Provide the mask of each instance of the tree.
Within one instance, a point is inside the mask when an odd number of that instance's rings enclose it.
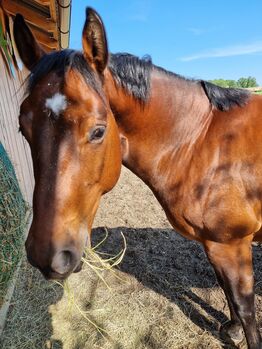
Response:
[[[233,80],[225,80],[227,81],[227,85],[229,85],[226,87],[233,88],[237,88],[238,86],[238,85],[237,81]]]
[[[235,88],[238,87],[237,81],[233,80],[217,79],[209,81],[212,82],[212,83],[221,87],[231,88]]]
[[[228,87],[227,82],[227,80],[221,79],[213,79],[215,80],[210,80],[210,82],[218,86],[223,87]]]
[[[242,77],[236,81],[235,80],[231,80],[219,79],[210,80],[212,83],[221,87],[232,88],[239,88],[257,87],[258,85],[255,77],[252,77],[250,76],[246,78]]]
[[[237,81],[237,82],[239,86],[240,87],[244,88],[253,87],[257,87],[258,85],[255,77],[252,77],[250,76],[246,78],[242,77]]]

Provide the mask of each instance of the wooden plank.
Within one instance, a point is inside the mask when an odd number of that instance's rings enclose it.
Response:
[[[52,0],[51,2],[50,0],[50,4],[49,6],[51,18],[56,24],[57,22],[56,30],[53,32],[54,36],[55,39],[58,40],[58,27],[57,29],[58,23],[58,18],[57,13],[56,4],[54,0]]]
[[[50,0],[35,0],[33,1],[41,5],[45,6],[49,6],[50,4]]]
[[[30,187],[30,180],[27,175],[27,162],[25,154],[23,150],[22,143],[22,139],[20,134],[18,134],[18,122],[19,108],[20,104],[17,99],[17,93],[16,89],[14,85],[14,79],[9,77],[9,76],[5,70],[3,70],[2,81],[4,89],[2,91],[2,101],[5,105],[5,115],[2,116],[5,121],[5,127],[8,132],[9,135],[6,149],[9,155],[16,170],[16,173],[19,180],[21,187],[27,197],[29,193],[27,188]],[[21,166],[23,163],[24,169]]]
[[[40,45],[46,53],[52,52],[58,50],[55,48],[50,48],[50,47],[45,45],[45,44],[40,43]]]
[[[51,33],[45,32],[41,30],[40,30],[36,27],[29,24],[29,26],[33,33],[37,41],[42,45],[49,48],[50,49],[59,49],[59,42],[55,39],[53,38]]]
[[[54,22],[58,22],[57,14],[56,5],[55,1],[50,1],[50,6],[49,4],[51,18],[52,18]]]
[[[24,86],[21,86],[23,73],[18,73],[16,79],[10,77],[4,67],[2,57],[0,57],[0,82],[1,80],[0,89],[0,140],[3,144],[15,168],[22,193],[23,192],[25,199],[31,203],[34,185],[34,181],[30,151],[21,134],[18,134],[18,121],[19,109],[23,94]]]
[[[31,9],[24,7],[22,3],[18,1],[14,0],[2,0],[2,5],[5,11],[10,14],[15,15],[16,13],[20,13],[24,17],[27,22],[45,30],[49,32],[55,32],[57,29],[56,23],[50,18],[46,18],[37,12],[36,12]]]

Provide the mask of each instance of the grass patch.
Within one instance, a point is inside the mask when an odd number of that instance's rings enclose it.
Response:
[[[0,306],[1,306],[10,281],[11,280],[17,265],[22,255],[23,248],[24,234],[27,222],[27,214],[28,208],[22,196],[13,167],[3,147],[0,142],[0,271],[1,269],[0,278]]]

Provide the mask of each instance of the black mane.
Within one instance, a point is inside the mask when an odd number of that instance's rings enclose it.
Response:
[[[216,108],[222,111],[226,111],[236,106],[244,106],[249,99],[250,93],[245,90],[240,89],[224,88],[215,85],[209,82],[201,80],[189,80],[177,74],[168,71],[152,64],[151,58],[147,56],[141,59],[130,54],[124,53],[110,54],[109,68],[115,79],[117,84],[121,86],[131,95],[140,102],[145,103],[150,95],[150,77],[153,69],[176,79],[180,79],[199,84],[204,90],[211,104]],[[33,69],[27,80],[28,84],[27,89],[29,93],[42,78],[52,71],[62,76],[65,74],[68,69],[73,68],[77,70],[83,77],[88,84],[102,97],[104,96],[102,88],[102,83],[87,63],[82,53],[83,52],[67,49],[50,53],[43,56]]]
[[[248,101],[250,96],[250,92],[246,90],[242,89],[228,88],[223,88],[206,81],[200,81],[200,82],[209,100],[214,107],[222,111],[227,111],[236,106],[242,107],[242,106],[246,105]]]
[[[132,95],[139,100],[145,102],[149,96],[150,90],[150,77],[153,66],[150,56],[146,56],[141,59],[137,57],[127,53],[118,53],[116,54],[111,54],[109,62],[109,68],[115,79],[117,83],[128,91]]]
[[[154,65],[149,57],[143,58],[141,59],[128,53],[120,53],[116,54],[112,54],[110,57],[109,67],[117,83],[121,86],[126,89],[128,93],[132,95],[137,99],[144,103],[148,98],[150,94],[150,75],[153,68],[171,77],[199,84],[204,90],[211,104],[216,108],[222,111],[226,111],[236,106],[244,106],[248,101],[250,94],[248,91],[242,89],[224,88],[215,85],[209,82],[201,80],[188,79],[184,77],[161,68]]]

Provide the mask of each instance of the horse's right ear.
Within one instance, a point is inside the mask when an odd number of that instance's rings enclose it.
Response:
[[[98,73],[102,74],[107,64],[108,60],[108,48],[106,35],[103,23],[101,18],[95,10],[89,7],[86,10],[86,19],[83,30],[82,35],[83,52],[85,57],[88,62]]]
[[[16,45],[21,59],[24,64],[28,70],[31,70],[45,53],[43,49],[39,46],[33,35],[31,31],[27,25],[22,15],[17,14],[14,21],[14,36]]]

